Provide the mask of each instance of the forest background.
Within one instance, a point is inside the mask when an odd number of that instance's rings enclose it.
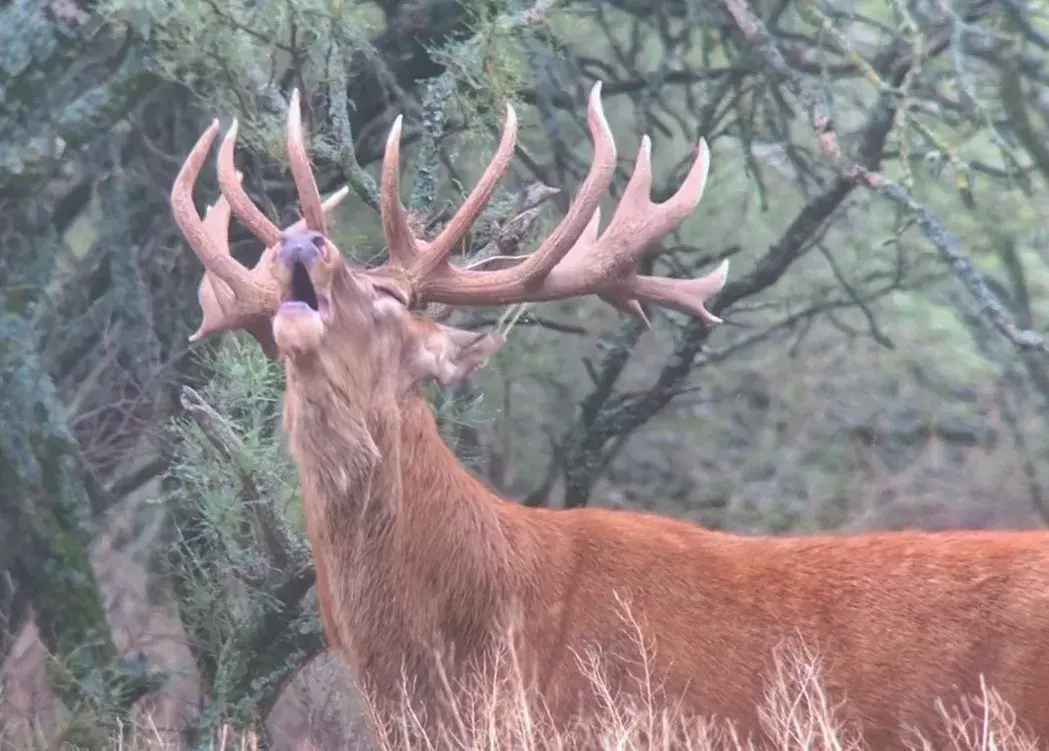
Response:
[[[693,216],[642,261],[657,274],[693,276],[731,258],[729,282],[712,309],[726,320],[714,329],[653,308],[649,332],[594,299],[530,306],[500,354],[466,384],[434,394],[442,426],[460,456],[497,488],[529,505],[645,507],[748,534],[920,527],[1031,527],[1049,524],[1049,346],[1043,337],[1049,302],[1049,9],[1026,0],[392,0],[2,0],[0,21],[0,747],[51,746],[63,740],[96,749],[131,728],[196,746],[226,729],[257,732],[271,748],[343,743],[360,723],[351,679],[323,649],[294,474],[279,437],[280,368],[240,334],[190,347],[199,316],[196,290],[202,269],[172,222],[167,196],[180,163],[212,117],[241,120],[237,160],[250,194],[284,226],[298,216],[282,143],[291,88],[299,86],[321,192],[353,188],[334,220],[337,245],[362,263],[383,259],[374,183],[386,134],[397,114],[405,114],[406,200],[432,230],[445,221],[494,151],[505,101],[512,101],[523,122],[515,167],[470,239],[470,253],[520,253],[563,215],[590,162],[585,95],[598,79],[619,147],[618,192],[628,179],[642,133],[652,135],[656,200],[676,190],[701,135],[713,150],[707,194]],[[444,311],[465,327],[490,327],[501,310]],[[233,253],[250,265],[262,249],[234,222]],[[211,162],[197,194],[201,209],[218,195]]]

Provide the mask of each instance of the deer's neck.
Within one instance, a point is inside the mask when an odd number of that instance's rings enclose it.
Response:
[[[426,672],[425,662],[432,659],[435,639],[448,642],[462,655],[470,651],[517,606],[521,581],[528,579],[529,551],[539,548],[519,518],[507,513],[508,503],[497,497],[462,466],[441,438],[427,402],[413,394],[398,402],[379,393],[350,392],[336,380],[289,366],[284,424],[302,488],[307,528],[317,566],[317,591],[327,637],[358,669],[361,678],[381,683],[405,668],[415,676]],[[394,657],[419,664],[388,663]]]

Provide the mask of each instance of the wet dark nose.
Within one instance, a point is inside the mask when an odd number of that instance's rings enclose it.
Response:
[[[324,255],[326,240],[320,233],[313,231],[306,231],[287,235],[282,238],[277,249],[277,255],[279,260],[287,264],[302,263],[308,270]]]

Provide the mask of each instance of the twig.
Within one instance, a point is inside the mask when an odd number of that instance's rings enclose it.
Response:
[[[292,531],[276,507],[273,498],[261,492],[253,475],[243,463],[244,444],[228,421],[215,410],[190,386],[182,386],[180,393],[180,403],[189,415],[194,420],[210,443],[232,464],[238,468],[239,478],[247,496],[252,500],[247,506],[254,510],[259,529],[266,543],[266,548],[275,566],[280,570],[288,570],[299,565],[306,556],[305,545]]]
[[[1006,339],[1022,350],[1035,350],[1049,355],[1049,346],[1040,334],[1017,326],[1001,302],[988,288],[985,278],[962,250],[956,238],[930,209],[911,194],[906,188],[881,174],[849,160],[842,152],[825,97],[818,88],[791,68],[763,22],[754,14],[746,0],[722,0],[743,36],[753,44],[771,72],[785,80],[789,87],[802,103],[809,115],[810,123],[826,159],[844,178],[877,191],[914,214],[922,231],[980,307],[982,313]]]
[[[585,336],[589,336],[591,332],[585,327],[556,321],[529,313],[526,313],[516,321],[516,325],[523,326],[534,326],[561,333]],[[487,317],[475,317],[462,324],[462,328],[470,330],[484,328],[495,325],[499,322],[499,318]]]
[[[850,298],[860,310],[867,321],[870,335],[876,343],[889,349],[895,349],[895,345],[891,339],[881,328],[873,312],[846,278],[844,273],[838,265],[833,255],[823,242],[817,242],[816,247],[827,261],[835,278]]]
[[[243,449],[243,443],[230,424],[216,411],[192,388],[188,386],[182,386],[180,393],[180,401],[181,405],[201,429],[205,436],[227,461],[239,465]]]
[[[374,179],[363,169],[358,160],[352,127],[350,122],[349,107],[346,93],[347,87],[347,73],[340,54],[340,48],[333,43],[333,52],[330,73],[331,79],[329,111],[336,137],[337,153],[340,166],[348,182],[360,198],[375,211],[379,209],[378,189]]]

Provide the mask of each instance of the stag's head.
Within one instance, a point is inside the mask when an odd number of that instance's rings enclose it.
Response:
[[[328,214],[346,196],[346,188],[322,201],[304,146],[298,92],[293,93],[287,121],[287,152],[304,219],[281,231],[248,198],[232,160],[238,124],[234,121],[219,149],[217,170],[222,196],[201,220],[192,201],[192,188],[218,132],[217,120],[202,134],[174,182],[171,199],[175,220],[206,269],[198,293],[204,318],[192,341],[222,331],[240,329],[252,333],[268,354],[303,361],[332,358],[373,379],[389,376],[403,389],[428,379],[451,383],[482,364],[503,343],[499,335],[464,331],[437,323],[409,310],[414,302],[439,302],[454,305],[503,305],[595,294],[623,311],[645,318],[639,301],[647,300],[716,322],[703,303],[726,282],[727,262],[698,279],[671,279],[637,275],[636,260],[647,247],[680,224],[701,199],[708,171],[709,151],[701,138],[694,161],[680,189],[662,204],[651,203],[650,140],[643,138],[633,174],[605,231],[599,231],[599,203],[614,177],[617,151],[603,112],[598,82],[589,97],[588,122],[594,143],[593,164],[566,216],[532,254],[515,259],[516,265],[495,270],[453,265],[448,259],[483,209],[512,162],[518,125],[513,108],[507,105],[502,136],[496,154],[457,213],[437,236],[429,240],[415,236],[399,194],[401,117],[396,119],[387,142],[380,188],[380,214],[388,252],[388,262],[377,268],[364,268],[347,261],[329,239]],[[249,270],[230,257],[227,235],[231,211],[267,246],[255,267]]]

